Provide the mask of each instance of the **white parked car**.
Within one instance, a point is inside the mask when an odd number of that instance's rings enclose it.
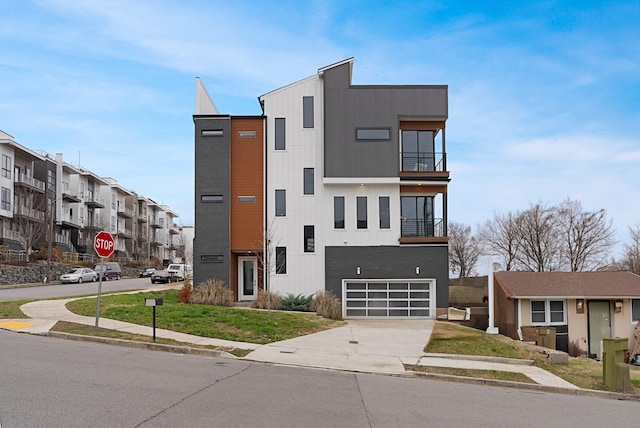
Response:
[[[61,283],[72,283],[93,282],[97,281],[98,275],[95,271],[89,268],[74,268],[61,276],[60,279]]]

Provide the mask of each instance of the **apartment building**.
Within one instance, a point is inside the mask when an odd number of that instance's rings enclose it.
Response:
[[[447,189],[450,178],[446,163],[445,125],[448,115],[448,88],[444,85],[352,85],[353,58],[319,69],[316,74],[258,97],[264,115],[251,117],[221,115],[198,78],[196,82],[195,147],[195,206],[194,283],[214,277],[228,282],[238,300],[252,300],[259,288],[266,287],[281,294],[309,294],[328,289],[342,301],[344,317],[421,317],[432,318],[448,306]]]
[[[122,186],[114,178],[103,178],[79,166],[71,165],[63,160],[63,155],[59,153],[54,157],[45,153],[37,153],[17,143],[11,135],[0,131],[0,155],[2,163],[0,182],[2,202],[0,206],[0,244],[15,250],[46,248],[50,238],[52,246],[67,253],[94,254],[93,243],[96,234],[102,230],[110,232],[116,241],[115,257],[120,259],[145,261],[154,256],[160,261],[170,262],[175,259],[177,246],[174,242],[177,214],[165,205],[160,205]],[[158,246],[149,246],[150,237],[157,238],[148,225],[154,222],[168,225],[165,232],[157,233]],[[53,230],[51,237],[48,230]]]

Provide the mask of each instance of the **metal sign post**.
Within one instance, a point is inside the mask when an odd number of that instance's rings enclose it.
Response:
[[[94,249],[97,255],[101,257],[100,270],[98,289],[95,326],[95,331],[98,331],[99,327],[99,318],[100,302],[102,281],[105,274],[104,260],[114,252],[115,243],[112,236],[108,232],[102,231],[95,236],[94,243]]]
[[[104,257],[101,257],[100,271],[98,288],[97,301],[96,312],[95,329],[96,333],[99,329],[99,315],[100,307],[101,287],[103,278],[104,270]]]
[[[156,340],[156,306],[160,306],[163,305],[163,298],[145,298],[145,306],[149,306],[153,307],[153,341],[155,344]]]

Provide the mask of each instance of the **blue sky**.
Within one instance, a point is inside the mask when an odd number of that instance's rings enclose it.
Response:
[[[456,1],[388,2],[365,1],[251,1],[221,2],[200,0],[164,1],[134,1],[2,0],[0,19],[0,128],[31,149],[63,154],[66,161],[116,179],[121,185],[172,207],[183,224],[193,224],[193,125],[195,76],[200,76],[221,113],[260,114],[257,96],[314,74],[318,68],[354,56],[354,84],[445,84],[449,86],[449,119],[447,123],[448,164],[452,179],[449,190],[449,219],[475,226],[499,214],[526,208],[532,202],[555,204],[568,197],[582,201],[585,210],[606,209],[622,241],[627,239],[627,229],[640,219],[640,2],[572,1]]]

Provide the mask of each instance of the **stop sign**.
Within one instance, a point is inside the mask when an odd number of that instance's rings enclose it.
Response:
[[[114,240],[110,233],[104,231],[100,231],[96,236],[94,242],[94,248],[98,256],[103,257],[109,257],[114,251]]]

